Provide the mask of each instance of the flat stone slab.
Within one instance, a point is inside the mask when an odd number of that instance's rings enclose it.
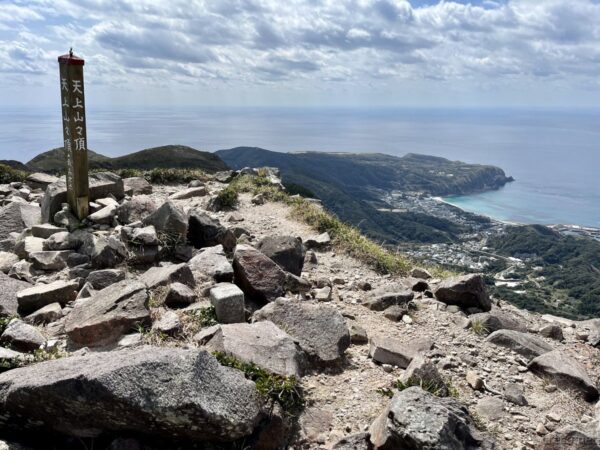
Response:
[[[64,281],[60,280],[47,284],[40,284],[17,292],[18,310],[21,315],[27,315],[49,304],[57,302],[64,306],[68,302],[75,300],[79,285],[76,280]]]
[[[490,342],[497,345],[508,348],[521,355],[531,359],[553,350],[553,347],[542,339],[533,335],[512,330],[507,330],[503,329],[494,332],[487,337],[486,341]]]
[[[398,339],[375,335],[370,337],[370,341],[369,355],[373,360],[382,364],[390,364],[405,369],[407,368],[415,356],[432,348],[433,342],[429,340],[414,340],[406,343]]]

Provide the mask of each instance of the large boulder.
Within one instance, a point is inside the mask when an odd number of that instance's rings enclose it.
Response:
[[[161,206],[148,216],[144,217],[142,221],[144,226],[153,225],[159,234],[168,236],[171,241],[178,243],[184,243],[187,235],[188,223],[185,213],[171,201],[167,201],[161,205]]]
[[[486,339],[487,341],[500,346],[508,348],[517,353],[529,359],[531,359],[553,350],[553,347],[542,339],[533,335],[512,330],[501,329],[490,334]]]
[[[13,316],[17,314],[19,303],[18,304],[17,294],[22,291],[32,287],[30,283],[12,278],[0,272],[0,317],[5,316]]]
[[[61,250],[59,251],[52,251],[30,252],[29,257],[35,269],[47,271],[58,271],[67,267],[67,258],[73,252],[69,250]]]
[[[313,366],[318,367],[322,366],[335,365],[342,361],[345,350],[350,346],[350,335],[343,316],[334,308],[329,306],[315,305],[294,300],[280,298],[254,313],[253,321],[271,321],[295,339],[306,354]]]
[[[40,189],[45,190],[48,185],[59,181],[58,177],[48,174],[40,172],[29,174],[24,182],[33,189]]]
[[[435,449],[462,450],[482,448],[484,440],[476,429],[467,409],[454,399],[436,397],[418,387],[410,387],[394,395],[388,406],[370,427],[370,438],[374,450],[391,450],[402,449],[406,450]]]
[[[275,262],[284,270],[298,276],[301,275],[304,262],[305,252],[301,238],[289,236],[269,236],[262,239],[257,245],[257,249]]]
[[[48,284],[41,284],[21,290],[17,293],[18,311],[21,315],[27,315],[47,305],[57,302],[64,306],[68,302],[75,300],[79,286],[79,283],[75,280],[64,281],[58,280]]]
[[[150,313],[148,309],[148,293],[145,285],[141,282],[125,280],[94,293],[91,298],[78,301],[73,309],[66,319],[65,330],[70,340],[77,346],[102,346],[115,343],[125,334],[138,325],[145,325],[150,323]]]
[[[264,321],[251,324],[244,323],[221,325],[206,345],[209,350],[221,352],[234,357],[239,360],[254,364],[270,372],[284,376],[293,376],[300,377],[302,373],[302,351],[290,336],[270,321]]]
[[[234,254],[233,263],[235,284],[238,284],[247,296],[256,300],[269,302],[273,301],[284,294],[284,287],[286,279],[286,274],[278,265],[265,255],[251,246],[245,245],[238,245],[235,250]]]
[[[233,232],[227,229],[216,219],[211,218],[208,214],[200,210],[193,210],[189,216],[188,240],[194,247],[198,248],[209,247],[218,245],[222,245],[225,251],[231,252],[236,244],[236,238]]]
[[[153,188],[151,184],[143,177],[130,177],[123,179],[124,189],[125,194],[130,196],[144,194],[152,194]]]
[[[242,373],[234,369],[223,367],[206,351],[155,347],[140,347],[110,352],[102,352],[53,360],[9,371],[0,375],[0,424],[14,432],[31,434],[52,431],[77,437],[95,437],[102,433],[129,434],[165,438],[169,443],[175,440],[227,442],[250,435],[261,419],[261,399],[253,382],[246,380]]]
[[[29,228],[41,222],[41,211],[38,206],[25,203],[13,202],[5,206],[0,208],[0,240],[6,239],[10,237],[10,233],[14,232],[21,233],[25,228]]]
[[[416,356],[429,350],[433,347],[433,342],[427,339],[414,339],[409,342],[404,342],[401,340],[380,335],[372,335],[369,340],[369,355],[373,360],[382,364],[389,364],[397,366],[405,370]]]
[[[177,282],[184,284],[191,288],[195,288],[195,281],[192,273],[189,267],[186,263],[182,263],[178,264],[174,264],[162,267],[152,267],[140,276],[140,280],[151,290],[160,286],[165,286]]]
[[[148,195],[135,195],[129,200],[124,201],[117,209],[117,217],[120,222],[124,224],[128,224],[132,222],[141,221],[156,210],[156,204],[153,198]]]
[[[90,201],[111,196],[113,196],[118,200],[124,198],[124,188],[122,178],[115,174],[110,172],[96,172],[89,175],[89,197]],[[58,181],[47,186],[41,205],[41,216],[42,222],[50,222],[56,213],[61,210],[61,205],[67,202],[67,193],[66,180],[63,178]]]
[[[584,368],[578,362],[559,350],[554,350],[537,357],[530,361],[528,367],[531,371],[555,384],[560,387],[574,390],[582,394],[586,400],[591,401],[597,400],[599,396],[598,388],[589,376]]]
[[[482,275],[476,274],[471,274],[447,279],[440,283],[435,292],[435,297],[440,301],[449,305],[456,305],[464,309],[473,308],[481,309],[483,312],[491,310],[492,304],[485,285]]]
[[[224,249],[222,245],[217,245],[217,246],[202,248],[188,263],[192,271],[192,272],[210,276],[219,282],[232,282],[234,273],[233,267],[226,257]]]
[[[86,277],[86,282],[89,283],[94,290],[101,290],[109,286],[125,279],[125,272],[120,269],[103,269],[90,272],[87,278]]]
[[[503,329],[508,330],[512,330],[520,332],[527,332],[527,326],[523,321],[514,315],[494,307],[491,311],[487,312],[473,314],[469,316],[471,323],[478,321],[483,326],[483,330],[487,333],[491,333]]]
[[[401,381],[408,384],[413,383],[419,383],[419,385],[426,386],[430,390],[436,391],[438,395],[444,397],[449,395],[449,391],[445,382],[434,363],[428,358],[421,354],[416,354],[400,378]]]
[[[71,243],[71,248],[76,249],[78,253],[84,254],[89,257],[92,267],[96,269],[100,269],[111,268],[123,261],[127,255],[127,251],[123,243],[114,236],[107,237],[90,233],[84,230],[77,230],[69,234],[69,239]]]

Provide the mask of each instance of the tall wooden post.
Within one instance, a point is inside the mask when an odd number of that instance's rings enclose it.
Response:
[[[83,73],[84,60],[72,54],[72,50],[68,54],[58,57],[60,72],[60,82],[62,113],[64,147],[66,155],[67,165],[66,178],[67,182],[68,201],[73,213],[81,220],[89,215],[89,191],[88,160]]]

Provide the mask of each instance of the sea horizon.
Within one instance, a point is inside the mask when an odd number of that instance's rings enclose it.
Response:
[[[116,156],[168,144],[188,145],[199,150],[212,151],[240,146],[259,147],[275,151],[379,152],[399,156],[409,153],[427,154],[465,162],[498,166],[517,180],[498,190],[444,199],[458,207],[500,220],[519,223],[566,224],[600,227],[600,181],[595,173],[600,164],[600,109],[497,108],[368,108],[246,107],[88,107],[88,140],[90,149],[108,156]],[[0,110],[0,159],[14,159],[25,163],[38,154],[61,145],[60,108],[14,108],[2,106]]]

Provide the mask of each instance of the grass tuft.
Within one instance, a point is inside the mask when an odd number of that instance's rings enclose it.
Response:
[[[433,381],[427,381],[417,377],[411,377],[406,382],[399,379],[392,383],[391,388],[379,388],[376,392],[391,399],[396,391],[400,392],[410,387],[416,386],[438,397],[449,397],[458,398],[458,391],[451,383],[447,382],[443,384],[437,383]]]
[[[305,402],[297,379],[293,376],[287,377],[270,373],[254,364],[241,361],[233,357],[221,352],[215,352],[214,355],[221,365],[237,369],[243,372],[247,378],[255,382],[257,390],[262,396],[273,404],[278,403],[286,413],[293,415],[297,414],[301,409]]]
[[[489,330],[485,325],[483,321],[478,319],[473,319],[475,320],[471,320],[471,322],[470,326],[473,332],[478,335],[485,335],[489,334]]]
[[[0,164],[0,184],[7,184],[13,182],[22,182],[26,179],[29,174],[27,172],[15,169],[7,165]]]

